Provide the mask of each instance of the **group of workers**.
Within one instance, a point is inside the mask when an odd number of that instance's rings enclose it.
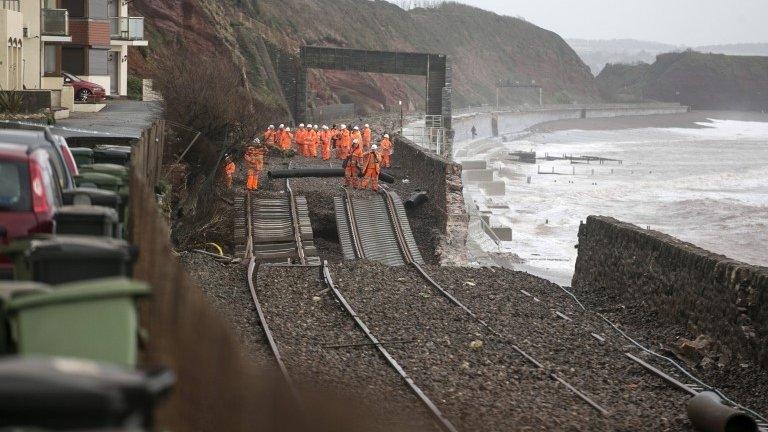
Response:
[[[260,176],[264,165],[264,157],[269,147],[277,148],[283,151],[294,149],[300,155],[310,158],[320,158],[328,162],[332,157],[332,150],[336,150],[335,157],[340,160],[345,171],[345,185],[355,188],[378,190],[378,180],[381,169],[390,167],[393,145],[388,134],[383,135],[378,145],[372,142],[373,134],[369,125],[365,124],[362,131],[357,125],[350,130],[346,125],[321,126],[301,123],[295,133],[281,123],[277,129],[271,124],[263,135],[263,142],[257,138],[247,147],[244,160],[247,171],[246,190],[258,190]],[[227,187],[231,188],[236,167],[231,157],[227,155],[224,170]]]

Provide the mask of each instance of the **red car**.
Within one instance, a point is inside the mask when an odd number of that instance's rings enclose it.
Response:
[[[65,84],[73,85],[74,90],[75,100],[82,102],[99,101],[106,99],[106,92],[104,88],[97,84],[83,80],[75,75],[71,74],[67,72],[63,72],[62,75]]]

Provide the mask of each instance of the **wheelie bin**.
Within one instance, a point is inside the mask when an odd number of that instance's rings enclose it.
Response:
[[[24,296],[25,295],[49,292],[51,288],[47,285],[34,282],[28,282],[9,281],[0,283],[0,355],[4,355],[13,352],[13,346],[8,318],[6,314],[6,308],[12,299]]]
[[[131,276],[131,267],[137,256],[137,250],[125,241],[120,239],[65,235],[45,235],[17,241],[0,248],[0,252],[14,259],[14,279],[19,280],[29,280],[56,285],[76,281],[121,276]]]
[[[116,164],[126,166],[129,164],[131,155],[131,146],[103,145],[97,145],[93,150],[95,163],[103,163]]]
[[[129,366],[135,365],[137,360],[139,326],[136,305],[137,298],[149,295],[150,289],[147,284],[123,278],[110,278],[77,282],[57,286],[50,292],[29,295],[11,299],[5,309],[10,321],[12,338],[19,354],[28,355],[44,355],[74,357]]]
[[[118,177],[103,173],[95,172],[84,172],[75,177],[75,183],[79,188],[86,187],[94,187],[100,189],[108,190],[114,192],[120,192],[121,187],[123,187],[123,181]]]
[[[154,371],[143,371],[124,368],[114,365],[61,357],[32,357],[11,356],[0,359],[0,419],[0,429],[21,430],[96,430],[153,431],[153,418],[156,407],[171,390],[175,380],[174,374],[168,369],[158,369]]]
[[[119,222],[117,211],[108,207],[85,205],[76,205],[72,206],[64,206],[57,208],[54,217],[56,234],[93,236],[118,238],[120,237]]]

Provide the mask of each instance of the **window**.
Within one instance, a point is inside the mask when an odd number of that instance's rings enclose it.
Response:
[[[61,48],[61,67],[63,71],[76,75],[86,75],[86,49],[82,47],[65,47],[67,46]]]
[[[83,18],[87,17],[86,12],[86,0],[61,0],[60,4],[61,8],[68,9],[70,18]]]
[[[0,161],[0,211],[13,211],[18,212],[29,211],[31,208],[30,189],[30,181],[28,177],[28,172],[26,164],[6,161]]]
[[[60,64],[60,57],[59,46],[46,44],[44,47],[44,72],[43,70],[45,76],[56,76],[60,75],[61,71]]]

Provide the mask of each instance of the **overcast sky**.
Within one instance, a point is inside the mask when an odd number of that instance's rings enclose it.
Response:
[[[458,0],[461,2],[506,15],[523,17],[537,25],[553,31],[566,38],[607,39],[628,38],[691,46],[748,42],[768,42],[768,0]]]

